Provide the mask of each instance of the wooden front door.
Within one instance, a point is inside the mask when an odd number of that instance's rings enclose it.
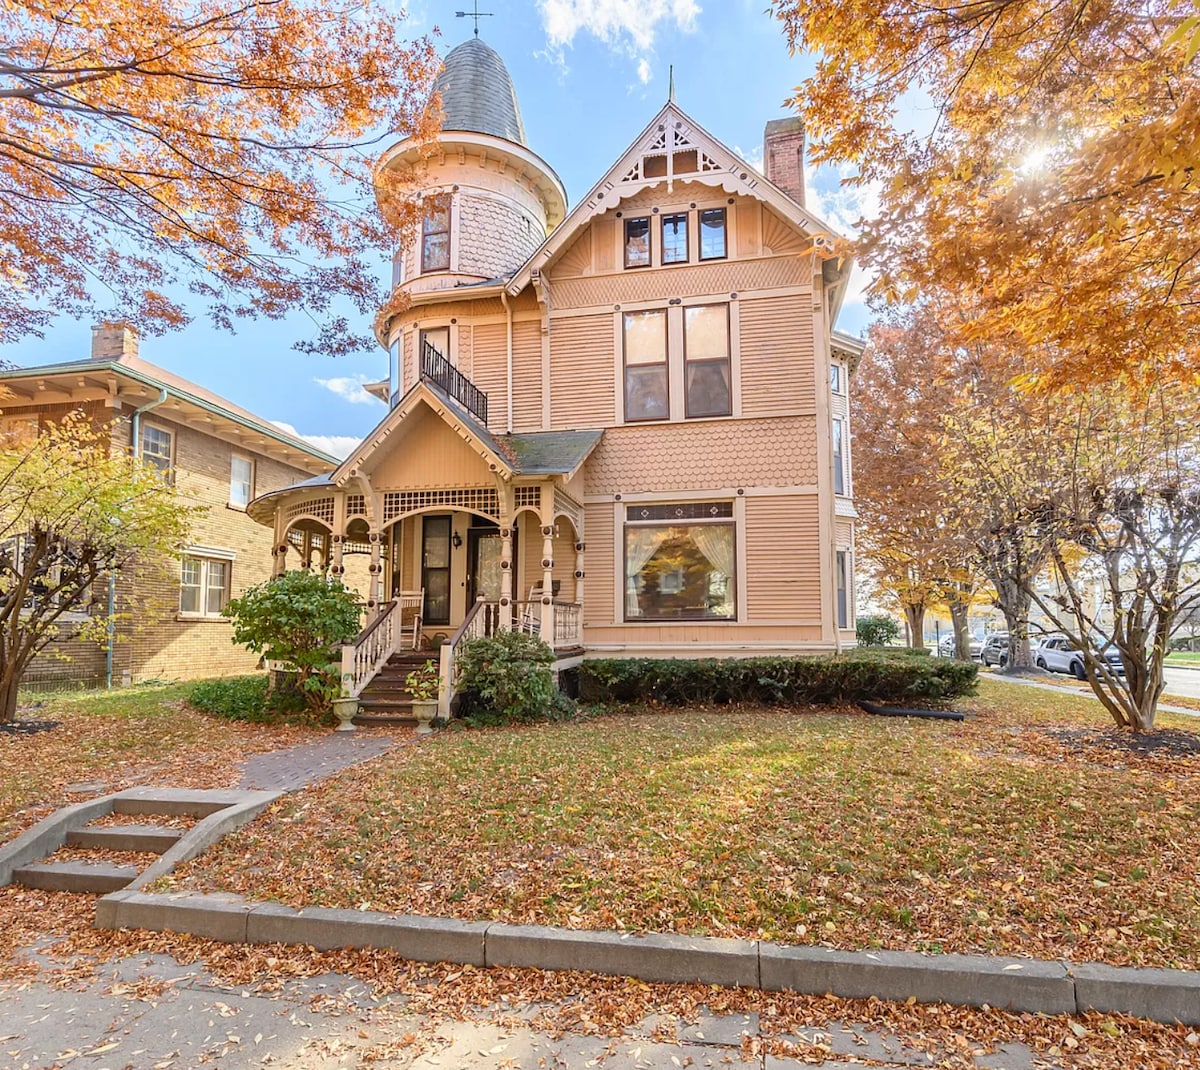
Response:
[[[425,515],[422,524],[422,585],[424,589],[424,623],[431,625],[450,625],[451,584],[451,542],[452,518],[448,515]]]
[[[472,527],[468,532],[468,554],[467,609],[480,597],[489,602],[498,602],[501,596],[501,540],[498,527]]]

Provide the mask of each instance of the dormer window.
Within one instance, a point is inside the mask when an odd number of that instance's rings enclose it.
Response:
[[[624,264],[626,268],[648,267],[651,263],[650,234],[650,221],[648,217],[626,219],[625,221]]]
[[[443,195],[430,198],[426,201],[422,230],[421,273],[450,270],[450,200],[448,196]]]

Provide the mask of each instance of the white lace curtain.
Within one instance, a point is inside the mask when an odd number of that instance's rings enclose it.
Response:
[[[734,551],[734,543],[731,527],[724,525],[705,525],[691,528],[689,533],[698,548],[715,568],[727,578],[732,578],[736,567]]]
[[[626,616],[639,616],[637,577],[669,534],[669,528],[637,528],[631,527],[626,529],[625,567],[626,571]]]

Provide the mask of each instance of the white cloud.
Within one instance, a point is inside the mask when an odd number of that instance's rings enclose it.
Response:
[[[360,374],[352,377],[337,377],[325,379],[315,378],[314,382],[347,401],[354,404],[366,404],[381,403],[380,399],[366,392],[363,388],[364,384],[374,381],[370,377]]]
[[[810,165],[805,168],[805,205],[819,218],[844,235],[851,236],[856,234],[862,221],[878,215],[880,208],[881,183],[871,183],[864,186],[842,184],[842,180],[850,175],[849,171],[839,171],[829,168],[816,168]],[[856,263],[844,301],[846,306],[864,304],[866,291],[875,278]]]
[[[702,10],[696,0],[537,0],[548,45],[547,58],[558,55],[560,64],[563,49],[572,45],[577,35],[587,32],[614,50],[637,60],[637,74],[643,85],[653,76],[649,61],[660,26],[673,27],[685,33],[694,31],[697,19]]]
[[[307,435],[299,433],[293,425],[280,421],[270,421],[273,425],[285,433],[300,439],[333,456],[344,459],[360,443],[361,439],[353,436]]]
[[[765,174],[763,159],[763,146],[759,144],[749,151],[743,149],[736,145],[732,148],[735,154],[756,171],[760,174]]]

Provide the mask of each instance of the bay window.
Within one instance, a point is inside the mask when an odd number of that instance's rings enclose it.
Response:
[[[624,533],[625,621],[736,620],[736,542],[732,502],[702,502],[670,505],[628,505]]]

